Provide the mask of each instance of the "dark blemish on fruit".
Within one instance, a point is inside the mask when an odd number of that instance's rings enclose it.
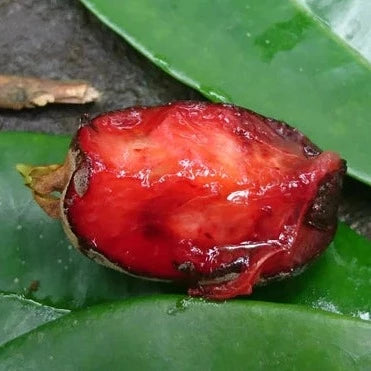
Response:
[[[321,152],[316,148],[310,145],[307,145],[303,147],[303,151],[306,157],[309,158],[318,156]]]
[[[204,232],[205,237],[207,237],[209,239],[213,239],[213,238],[210,233],[206,232],[205,234]]]
[[[175,263],[173,264],[176,269],[183,273],[190,274],[192,274],[192,272],[195,272],[195,267],[193,263],[188,261],[180,264]]]
[[[161,236],[163,236],[164,233],[162,229],[159,225],[152,223],[148,223],[144,226],[143,231],[143,233],[145,237],[150,238],[157,238]]]
[[[234,261],[230,263],[226,264],[221,264],[218,268],[211,272],[212,273],[206,277],[210,278],[215,278],[224,276],[231,273],[241,273],[248,265],[248,258],[246,257],[239,257]]]
[[[332,229],[335,224],[336,226],[338,207],[340,200],[342,184],[342,180],[346,170],[346,165],[344,160],[343,165],[341,169],[325,176],[319,185],[315,199],[307,212],[305,218],[306,223],[320,230],[327,230]]]
[[[196,280],[205,279],[213,279],[224,276],[231,273],[241,273],[248,265],[248,257],[240,257],[230,263],[221,264],[221,265],[209,273],[207,274],[202,274],[197,271],[193,263],[189,261],[183,263],[178,265],[174,264],[177,270],[188,275],[192,278]]]

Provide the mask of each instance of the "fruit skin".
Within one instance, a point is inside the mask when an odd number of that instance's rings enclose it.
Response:
[[[331,241],[336,230],[338,206],[345,163],[336,153],[322,152],[301,133],[282,122],[267,118],[248,110],[231,105],[194,102],[180,102],[158,107],[136,107],[100,115],[80,128],[72,142],[67,161],[70,177],[61,198],[61,216],[66,233],[77,248],[100,263],[122,271],[152,279],[184,281],[189,287],[189,294],[219,300],[250,294],[255,284],[279,276],[287,275],[304,266],[323,251]]]

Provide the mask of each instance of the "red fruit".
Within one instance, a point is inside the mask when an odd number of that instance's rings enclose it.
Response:
[[[326,248],[335,234],[340,188],[346,164],[333,152],[322,152],[303,135],[286,124],[231,105],[204,103],[181,102],[164,106],[132,108],[100,115],[79,129],[71,147],[70,174],[62,200],[64,224],[67,232],[79,249],[89,256],[118,269],[149,278],[185,281],[190,287],[189,294],[215,299],[224,299],[251,293],[253,286],[262,280],[289,273],[306,264]]]

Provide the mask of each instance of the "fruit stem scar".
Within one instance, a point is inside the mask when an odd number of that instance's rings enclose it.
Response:
[[[69,174],[67,161],[63,164],[54,164],[46,166],[35,166],[23,164],[17,164],[16,167],[17,171],[22,175],[25,185],[30,188],[34,199],[43,210],[51,217],[56,219],[60,219],[60,197],[54,194],[56,192],[61,193],[65,187],[68,181],[68,174]]]

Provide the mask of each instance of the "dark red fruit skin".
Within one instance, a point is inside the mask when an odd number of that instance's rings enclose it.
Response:
[[[251,293],[253,286],[260,281],[288,274],[305,265],[323,251],[331,241],[336,230],[338,206],[345,163],[333,152],[323,152],[298,131],[286,124],[233,105],[192,102],[180,102],[158,107],[138,107],[108,113],[98,116],[79,129],[71,146],[76,166],[65,192],[63,203],[64,213],[70,227],[79,242],[79,248],[88,255],[94,250],[119,268],[133,274],[150,278],[183,281],[190,287],[189,294],[220,300]]]

